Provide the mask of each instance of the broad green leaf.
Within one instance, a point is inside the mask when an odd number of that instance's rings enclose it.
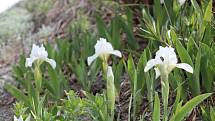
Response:
[[[197,47],[198,49],[197,41],[194,40],[193,37],[190,37],[188,40],[187,46],[187,50],[189,54],[194,54],[196,50]]]
[[[120,80],[121,82],[121,77],[124,69],[123,66],[123,60],[121,60],[118,64],[114,65],[116,66],[114,70],[114,73],[115,81],[114,81],[117,93],[119,94],[120,88],[120,82],[121,84]]]
[[[182,88],[183,90],[182,85],[183,85],[182,78],[180,74],[182,73],[178,72],[180,71],[176,69],[175,71],[174,69],[174,77],[173,75],[174,78],[173,79],[175,80],[170,80],[170,82],[173,81],[175,83],[176,81],[177,86],[175,90],[177,91],[177,92],[174,104],[173,105],[173,111],[176,111],[176,109],[178,105],[180,102],[181,96],[183,92],[181,91],[183,91]]]
[[[197,13],[200,13],[198,14],[202,15],[202,13],[201,9],[196,0],[191,0],[191,2],[193,6]]]
[[[191,78],[191,82],[192,81],[194,86],[190,86],[192,87],[190,88],[194,87],[193,88],[192,90],[196,90],[193,92],[194,96],[196,96],[200,94],[200,78],[199,80],[200,71],[201,57],[201,50],[199,49],[196,57],[195,62],[194,72]]]
[[[132,31],[133,25],[133,13],[131,12],[133,12],[130,8],[126,8],[126,14],[127,18],[126,16],[127,20],[127,24],[128,26]]]
[[[135,75],[136,70],[135,65],[133,59],[131,55],[130,54],[127,62],[128,68],[127,66],[129,77],[130,77],[131,85],[132,88],[134,87]],[[132,89],[132,90],[133,90],[134,89]]]
[[[28,107],[30,104],[28,98],[22,91],[18,89],[14,86],[9,84],[6,84],[5,87],[6,90],[14,96],[20,101],[23,101]]]
[[[112,44],[115,49],[119,49],[120,48],[122,43],[121,43],[120,39],[121,41],[120,36],[121,32],[120,31],[120,25],[118,16],[114,18],[111,23],[111,37],[112,35],[111,42]]]
[[[182,106],[183,101],[179,102],[176,108],[175,113],[176,114],[179,112]],[[173,116],[174,118],[174,115]]]
[[[146,64],[147,60],[146,51],[146,49],[145,49],[141,56],[137,65],[137,79],[138,83],[137,81],[138,85],[137,86],[137,90],[142,89],[143,90],[145,83],[145,75],[144,68]]]
[[[151,112],[153,109],[153,105],[154,91],[154,83],[155,79],[154,70],[152,70],[150,71],[145,73],[144,71],[144,75],[141,75],[145,77],[143,78],[146,84],[147,92],[147,97],[149,102],[151,102],[150,104],[150,108]],[[145,67],[147,62],[147,58],[146,60],[147,56],[149,58],[151,57],[151,53],[148,47],[144,49],[144,53],[143,57],[145,58],[143,63],[145,64],[143,66]]]
[[[209,111],[204,109],[207,109],[201,106],[200,109],[201,107],[201,115],[203,120],[206,121],[211,121],[210,119],[210,115],[209,117],[207,112],[209,112]]]
[[[212,92],[213,90],[213,78],[215,70],[213,67],[215,66],[214,60],[215,62],[215,56],[212,56],[215,54],[213,49],[211,48],[207,45],[203,43],[200,43],[200,47],[202,55],[202,60],[205,60],[201,62],[201,72],[202,80],[204,80],[204,83],[202,84],[204,88],[207,92]],[[206,70],[208,71],[205,71]]]
[[[207,23],[204,30],[204,35],[202,39],[202,42],[208,45],[212,45],[211,44],[213,41],[212,32],[211,34],[211,30],[212,26],[211,28],[212,25],[208,23]]]
[[[213,108],[214,107],[210,107],[210,111],[211,121],[215,121],[215,112]]]
[[[204,15],[204,21],[211,22],[212,16],[213,15],[212,12],[212,6],[213,8],[212,4],[212,0],[210,0],[207,7],[205,12]]]
[[[155,94],[154,105],[154,109],[152,117],[152,121],[160,121],[160,102],[159,97],[157,91]]]
[[[176,112],[178,113],[174,113],[176,114],[169,120],[172,121],[183,121],[186,116],[192,111],[195,106],[196,106],[204,100],[210,96],[211,96],[212,93],[205,93],[207,94],[202,94],[198,96],[195,97],[189,101]]]

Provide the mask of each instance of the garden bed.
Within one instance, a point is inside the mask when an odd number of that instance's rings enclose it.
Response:
[[[141,121],[150,120],[157,121],[161,119],[165,121],[200,120],[215,120],[214,105],[214,93],[215,89],[214,80],[214,53],[215,55],[214,32],[213,0],[203,1],[193,0],[189,1],[177,0],[179,1],[170,0],[169,2],[155,1],[154,2],[145,0],[144,2],[136,1],[130,2],[126,0],[117,1],[96,1],[82,0],[78,1],[70,0],[39,0],[39,2],[28,2],[26,1],[19,3],[14,11],[22,12],[19,14],[25,16],[18,23],[28,28],[16,27],[18,31],[10,31],[13,36],[14,32],[21,31],[20,38],[16,36],[2,38],[7,41],[2,42],[4,47],[1,52],[1,76],[0,84],[5,83],[5,89],[0,98],[0,120],[5,119],[12,120],[13,116],[38,121],[62,120],[87,121]],[[5,19],[13,17],[13,9],[8,13],[4,13]],[[5,33],[0,31],[0,34]]]

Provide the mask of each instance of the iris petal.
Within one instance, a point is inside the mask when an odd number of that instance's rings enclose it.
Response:
[[[148,61],[144,69],[144,72],[146,72],[153,67],[158,64],[161,64],[163,62],[161,60],[157,59],[152,59]]]
[[[99,55],[97,54],[95,54],[87,58],[87,62],[89,66]]]
[[[121,52],[117,50],[114,50],[109,53],[117,56],[120,57],[122,57],[122,56]]]
[[[33,62],[37,59],[35,58],[26,58],[25,67],[32,67]]]
[[[154,68],[156,76],[155,79],[157,79],[160,75],[160,70],[158,68]]]
[[[183,63],[179,63],[181,64],[176,64],[176,67],[179,68],[183,69],[188,72],[191,73],[193,73],[193,69],[189,64]]]
[[[45,61],[49,63],[52,67],[54,70],[56,67],[56,62],[52,59],[48,59],[48,57]]]

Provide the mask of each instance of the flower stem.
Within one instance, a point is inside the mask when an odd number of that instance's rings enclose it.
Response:
[[[168,119],[168,103],[169,89],[168,75],[166,74],[167,75],[162,75],[161,78],[161,82],[162,88],[161,86],[162,94],[163,106],[164,108],[163,121],[167,121]]]
[[[107,75],[107,69],[108,65],[106,61],[103,61],[102,64],[103,71],[103,75]],[[103,76],[105,80],[106,80],[106,76]]]
[[[33,104],[32,105],[34,109],[34,113],[38,116],[40,115],[39,106],[38,107],[40,100],[40,93],[42,86],[42,75],[40,69],[40,63],[38,63],[40,62],[36,63],[36,65],[34,69],[34,73],[35,83],[36,88],[35,89],[35,96],[32,101],[33,101]]]
[[[40,71],[40,67],[39,66],[35,66],[34,73],[35,83],[37,91],[40,92],[42,83],[42,76]]]

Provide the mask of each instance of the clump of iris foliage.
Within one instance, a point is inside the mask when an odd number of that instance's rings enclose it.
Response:
[[[138,5],[137,8],[143,14],[139,16],[140,24],[137,29],[140,31],[134,33],[133,14],[131,9],[124,7],[123,15],[116,13],[108,26],[99,15],[96,16],[98,33],[92,34],[93,32],[86,30],[82,31],[77,24],[70,27],[69,31],[71,36],[65,39],[58,39],[55,46],[48,43],[39,46],[34,44],[30,56],[20,57],[20,61],[14,68],[14,75],[19,84],[19,88],[11,85],[6,85],[5,88],[18,99],[14,106],[15,120],[55,121],[77,121],[81,120],[94,121],[120,121],[120,112],[117,111],[116,103],[119,96],[121,80],[122,76],[128,75],[130,83],[131,94],[127,116],[129,121],[143,121],[147,120],[160,121],[183,121],[192,111],[196,106],[199,111],[198,117],[202,120],[215,120],[214,108],[211,103],[204,105],[203,100],[213,101],[212,96],[214,85],[214,79],[215,71],[214,67],[215,55],[214,30],[214,18],[212,12],[212,0],[202,1],[198,2],[195,0],[185,1],[171,0],[165,1],[154,0],[154,5],[149,7],[144,7],[144,5]],[[99,79],[103,80],[106,84],[106,88],[99,94],[93,95],[91,91],[92,83]],[[84,96],[80,97],[75,91],[70,89],[69,82],[72,79],[70,74],[74,75],[77,82],[81,87],[80,89]],[[147,112],[140,113],[144,95],[147,99],[148,107]],[[146,48],[142,49],[141,41],[148,41]],[[146,117],[148,112],[152,112],[151,118]],[[169,102],[170,98],[174,98],[171,104]],[[102,78],[97,77],[102,73]],[[170,96],[170,92],[176,96]]]

